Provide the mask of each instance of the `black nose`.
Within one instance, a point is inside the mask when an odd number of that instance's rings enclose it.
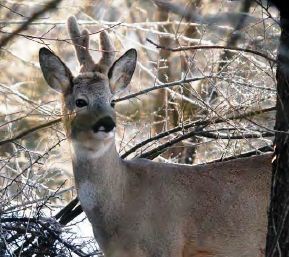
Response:
[[[100,131],[109,132],[115,128],[115,123],[111,117],[107,116],[105,117],[104,117],[99,120],[93,125],[92,129],[95,133]]]

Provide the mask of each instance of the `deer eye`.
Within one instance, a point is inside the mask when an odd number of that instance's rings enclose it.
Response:
[[[78,99],[75,101],[75,105],[80,108],[88,105],[86,101],[83,99]]]
[[[115,101],[111,101],[111,103],[110,104],[113,109],[115,106]]]

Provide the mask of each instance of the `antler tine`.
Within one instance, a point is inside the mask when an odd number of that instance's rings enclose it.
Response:
[[[100,48],[102,52],[103,50],[102,56],[98,64],[103,70],[103,72],[107,72],[110,67],[113,63],[115,58],[115,49],[108,35],[105,31],[102,31],[100,34]]]
[[[86,29],[84,30],[80,33],[76,18],[72,16],[68,18],[67,23],[68,31],[71,39],[75,47],[77,57],[79,62],[81,66],[80,72],[90,71],[94,68],[95,64],[89,52],[89,33]]]

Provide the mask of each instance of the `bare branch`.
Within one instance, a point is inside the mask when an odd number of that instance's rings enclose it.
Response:
[[[211,26],[223,24],[228,24],[234,27],[235,27],[238,22],[240,18],[246,17],[246,25],[257,21],[256,17],[250,15],[246,13],[236,13],[226,12],[210,15],[203,16],[199,15],[200,14],[195,11],[189,10],[183,5],[164,0],[152,0],[157,6],[163,9],[174,13],[187,20],[188,21],[197,22],[202,24],[211,25]]]
[[[273,146],[266,146],[259,148],[255,150],[246,152],[243,153],[235,156],[230,156],[225,158],[221,158],[213,161],[212,162],[208,162],[208,164],[212,163],[219,162],[227,161],[242,158],[249,157],[254,155],[258,155],[262,154],[266,152],[273,152]]]
[[[48,122],[31,128],[25,131],[24,131],[13,137],[12,138],[1,141],[0,142],[0,146],[5,144],[10,143],[14,141],[22,138],[32,133],[41,129],[49,127],[62,121],[62,118],[59,118]]]
[[[10,34],[7,36],[0,39],[0,48],[4,46],[13,38],[21,32],[25,30],[26,30],[30,23],[36,19],[49,10],[56,8],[57,6],[62,0],[53,0],[48,3],[48,4],[38,11],[33,14],[28,20]]]
[[[242,119],[248,117],[252,117],[252,116],[276,110],[276,107],[272,107],[266,109],[248,112],[237,115],[233,115],[230,117],[228,117],[213,119],[214,118],[197,121],[196,121],[186,124],[182,124],[177,127],[161,133],[155,136],[145,140],[138,144],[133,147],[122,155],[121,158],[125,158],[129,155],[134,152],[138,149],[149,143],[160,139],[168,136],[174,133],[189,129],[190,128],[196,128],[201,126],[205,127],[212,124],[216,124],[230,120]],[[187,139],[187,137],[180,139],[180,141]],[[192,134],[192,136],[196,134],[195,130]]]
[[[151,40],[152,39],[147,39],[148,42],[159,48],[174,52],[190,50],[195,50],[202,49],[206,50],[211,49],[223,49],[227,50],[234,51],[246,52],[251,53],[264,58],[270,62],[275,63],[276,63],[276,60],[268,56],[267,55],[255,50],[242,48],[236,47],[225,46],[215,45],[201,45],[195,46],[179,47],[173,48],[159,45]]]
[[[145,89],[135,93],[119,98],[114,100],[114,102],[118,102],[126,100],[142,95],[150,92],[156,90],[164,88],[169,88],[177,85],[181,85],[187,83],[198,81],[211,78],[215,78],[215,76],[211,75],[207,76],[199,77],[196,78],[184,79],[181,80],[168,83],[163,83],[159,82],[159,85]]]

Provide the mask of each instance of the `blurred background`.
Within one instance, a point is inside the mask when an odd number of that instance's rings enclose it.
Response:
[[[275,78],[276,58],[280,29],[278,22],[278,12],[264,1],[192,0],[138,0],[80,1],[72,0],[52,1],[0,0],[0,198],[0,256],[84,256],[96,256],[101,254],[91,237],[90,228],[83,213],[63,228],[55,219],[55,215],[76,196],[73,180],[68,142],[61,123],[61,109],[60,96],[47,85],[40,70],[38,54],[40,47],[50,48],[63,60],[76,76],[79,69],[72,44],[66,29],[66,20],[71,14],[76,16],[81,27],[90,30],[90,51],[96,61],[99,57],[98,31],[106,29],[117,50],[118,57],[131,47],[138,50],[138,63],[129,89],[116,99],[117,123],[117,145],[122,158],[130,159],[140,157],[152,159],[156,161],[189,164],[199,164],[258,154],[272,150],[273,129],[275,117],[276,83]]]

